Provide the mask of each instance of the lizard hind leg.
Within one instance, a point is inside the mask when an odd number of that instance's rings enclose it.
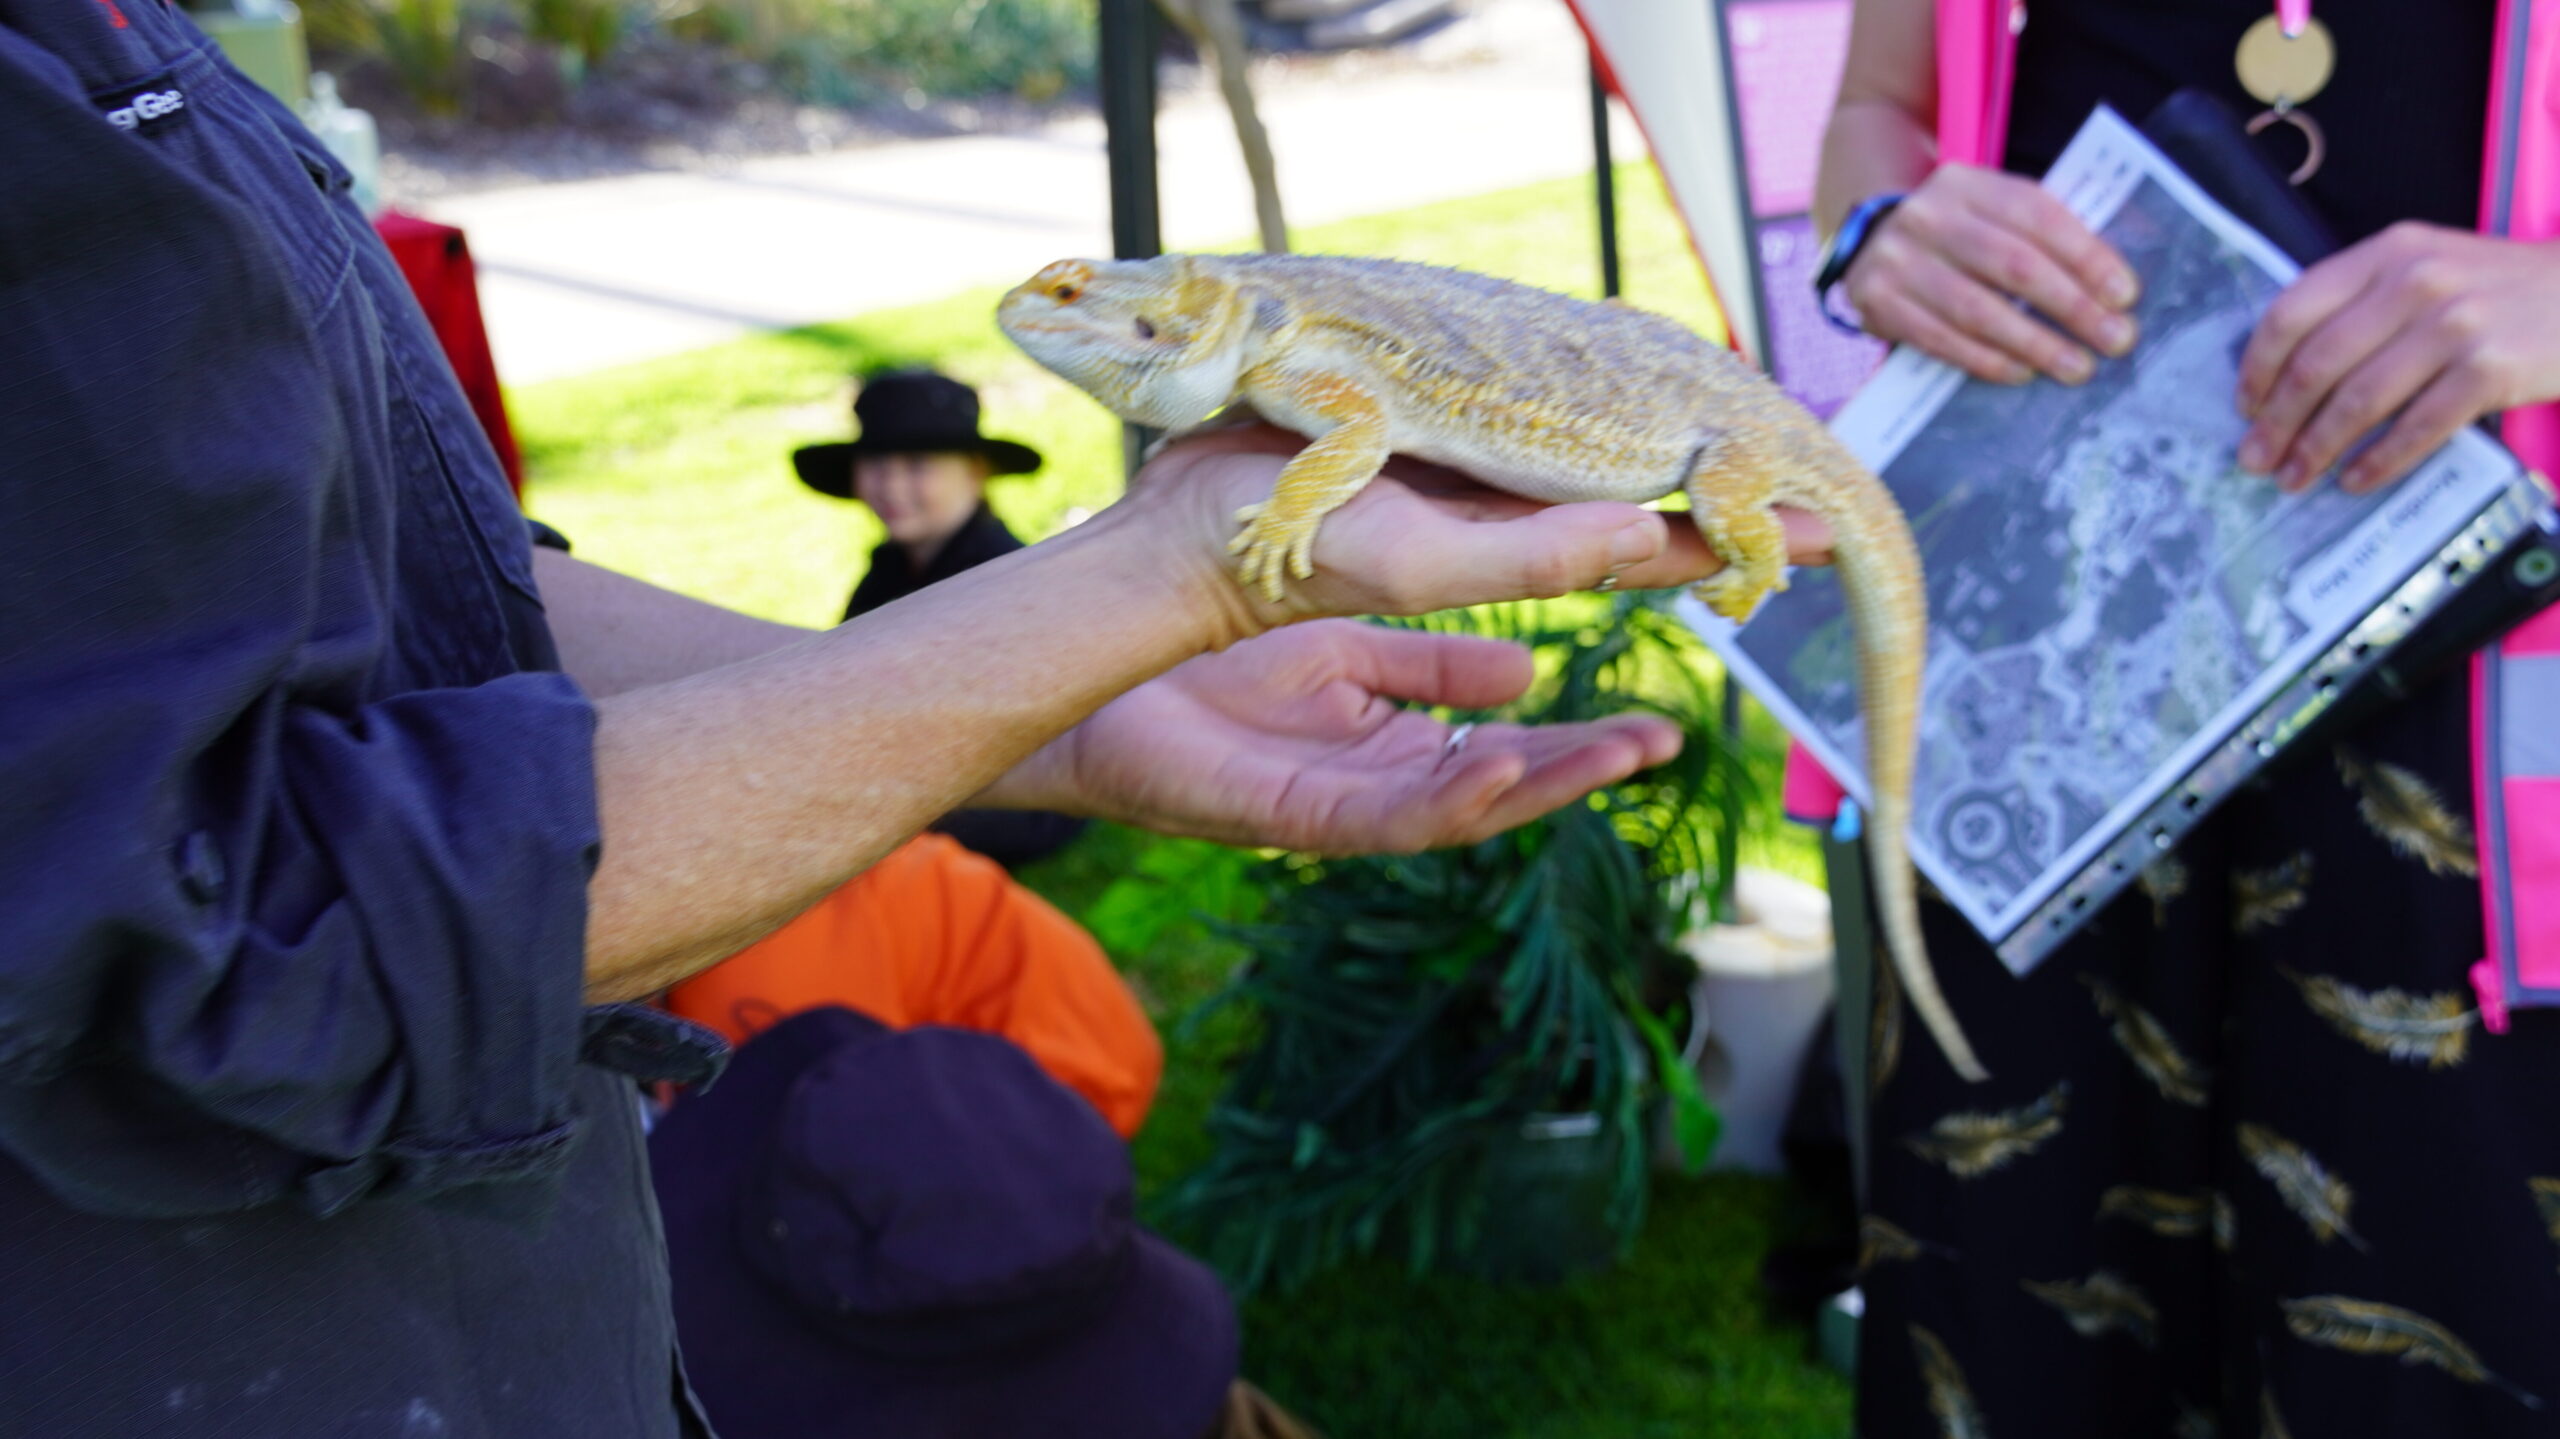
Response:
[[[1691,592],[1714,613],[1738,623],[1747,621],[1767,595],[1785,590],[1786,542],[1784,529],[1773,508],[1775,472],[1732,436],[1703,445],[1694,457],[1684,486],[1693,519],[1711,550],[1726,564],[1724,569],[1694,584]]]
[[[1282,600],[1287,577],[1306,579],[1313,574],[1312,548],[1323,519],[1373,479],[1389,457],[1385,415],[1375,399],[1353,382],[1335,376],[1293,375],[1265,378],[1300,408],[1333,424],[1283,467],[1268,501],[1245,506],[1235,513],[1242,528],[1229,544],[1229,552],[1240,556],[1239,580],[1274,603]]]

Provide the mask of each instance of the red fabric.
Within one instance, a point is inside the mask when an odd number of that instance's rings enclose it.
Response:
[[[1799,744],[1791,741],[1786,760],[1782,793],[1782,810],[1789,819],[1809,825],[1828,825],[1836,816],[1847,793],[1836,779]]]
[[[375,228],[393,255],[440,343],[513,488],[521,496],[523,467],[507,416],[477,294],[474,266],[462,230],[390,209],[376,219]]]

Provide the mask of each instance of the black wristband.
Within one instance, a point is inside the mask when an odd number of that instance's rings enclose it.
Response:
[[[1854,206],[1824,248],[1813,282],[1818,307],[1831,325],[1846,334],[1861,335],[1865,333],[1855,319],[1835,311],[1830,296],[1887,216],[1907,197],[1901,192],[1890,192],[1871,196]]]

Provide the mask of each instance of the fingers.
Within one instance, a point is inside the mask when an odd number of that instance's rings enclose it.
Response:
[[[1407,702],[1465,709],[1483,709],[1507,703],[1526,691],[1535,673],[1529,651],[1519,644],[1478,636],[1438,634],[1344,621],[1323,638],[1344,647],[1350,677],[1373,691]]]
[[[2401,224],[2310,270],[2268,308],[2243,355],[2237,401],[2254,422],[2238,456],[2244,469],[2274,471],[2281,486],[2296,491],[2311,484],[2365,437],[2390,426],[2341,476],[2342,486],[2363,493],[2399,479],[2463,425],[2538,392],[2517,379],[2549,368],[2542,356],[2555,329],[2547,299],[2548,263],[2535,251],[2436,227]]]
[[[2401,296],[2370,290],[2324,312],[2323,319],[2296,338],[2292,334],[2306,310],[2279,316],[2272,308],[2252,339],[2251,349],[2274,331],[2270,344],[2286,347],[2281,366],[2260,395],[2252,424],[2238,451],[2238,464],[2251,473],[2275,473],[2282,488],[2298,492],[2326,471],[2348,444],[2384,419],[2415,394],[2441,362],[2420,336],[2404,333],[2409,315]],[[2326,295],[2313,297],[2325,306]]]
[[[1644,535],[1659,535],[1662,546],[1648,557],[1610,566],[1588,583],[1569,587],[1588,590],[1613,573],[1618,587],[1629,589],[1675,588],[1708,577],[1723,568],[1723,561],[1711,550],[1685,511],[1646,511],[1600,503],[1550,507],[1479,488],[1470,494],[1435,497],[1435,506],[1448,515],[1483,528],[1493,528],[1570,511],[1590,510],[1608,515],[1631,514],[1629,527]],[[1777,510],[1786,538],[1789,563],[1825,566],[1833,562],[1834,536],[1827,522],[1808,512],[1783,506]],[[1533,547],[1547,543],[1550,535],[1535,531],[1515,531],[1505,542]],[[1615,524],[1614,519],[1577,519],[1572,527]],[[1536,570],[1534,555],[1520,557],[1523,570]],[[1636,543],[1619,530],[1611,542]],[[1535,597],[1547,597],[1567,590],[1541,590]],[[1588,570],[1591,561],[1579,561],[1580,570]]]
[[[2242,356],[2237,402],[2243,415],[2256,419],[2307,338],[2370,286],[2384,259],[2378,242],[2353,247],[2314,266],[2277,297],[2260,320]]]
[[[1789,563],[1803,565],[1827,565],[1833,562],[1834,535],[1827,521],[1804,511],[1781,506],[1776,510],[1785,534]]]
[[[1952,165],[1941,169],[1890,216],[1850,270],[1848,292],[1870,332],[1912,345],[1993,383],[2021,383],[2039,372],[2076,385],[2094,372],[2093,352],[2119,356],[2133,345],[2136,329],[2126,311],[2138,294],[2131,268],[2057,199],[2030,181]],[[2020,299],[2051,320],[2049,324],[2017,306]]]
[[[1518,826],[1677,755],[1682,739],[1677,726],[1659,717],[1629,715],[1585,724],[1544,727],[1530,732],[1522,756],[1525,765],[1514,782],[1496,792],[1460,832],[1441,842],[1466,843]]]
[[[1344,574],[1375,576],[1374,605],[1385,612],[1409,614],[1520,598],[1549,598],[1595,587],[1614,573],[1622,577],[1663,554],[1671,539],[1665,516],[1631,504],[1588,502],[1536,508],[1512,518],[1485,522],[1469,520],[1440,509],[1424,507],[1394,535],[1373,524],[1340,538],[1337,565]]]
[[[1901,282],[1860,295],[1853,279],[1851,293],[1864,327],[1872,334],[1899,343],[1905,343],[1987,382],[2013,385],[2024,384],[2035,374],[2031,363],[1974,336],[1942,316],[1930,300]]]
[[[2014,228],[2020,228],[2064,268],[2087,300],[2095,301],[2099,313],[2117,315],[2133,306],[2140,293],[2139,278],[2121,255],[2054,194],[2033,181],[1994,171],[1980,170],[1971,172],[1997,188],[1974,202],[1978,210],[1988,213],[1995,211]],[[2087,338],[2100,348],[2107,348],[2104,333],[2089,334]],[[2046,312],[2067,321],[2071,318],[2058,308]]]
[[[2366,493],[2398,481],[2453,437],[2456,432],[2496,405],[2490,381],[2475,368],[2458,365],[2442,370],[2401,415],[2388,431],[2340,474],[2341,487],[2349,493]]]
[[[1384,478],[1370,483],[1326,520],[1315,535],[1316,582],[1290,585],[1282,603],[1258,617],[1258,628],[1329,614],[1419,614],[1483,603],[1553,597],[1600,587],[1665,588],[1691,583],[1722,568],[1686,515],[1609,500],[1550,505],[1491,489],[1443,467],[1404,468],[1414,479]],[[1174,506],[1183,529],[1222,557],[1203,570],[1231,583],[1223,554],[1233,537],[1232,513],[1243,498],[1268,495],[1276,458],[1294,451],[1295,437],[1264,429],[1246,429],[1187,440],[1154,463],[1167,469],[1144,499]],[[1782,513],[1792,562],[1828,563],[1832,541],[1828,528],[1810,515]]]
[[[1369,794],[1364,802],[1382,805],[1376,844],[1360,846],[1408,852],[1474,842],[1516,827],[1677,755],[1682,740],[1677,726],[1657,716],[1626,715],[1588,723],[1536,727],[1484,726],[1472,734],[1469,753],[1448,763],[1422,793]],[[1345,825],[1327,825],[1328,833],[1341,833]]]
[[[1916,262],[1915,296],[1940,323],[1972,341],[1993,348],[2015,368],[2039,372],[2067,384],[2083,384],[2095,370],[2091,353],[2061,337],[2047,324],[2011,303],[2006,295],[1959,272],[1958,265],[1947,259],[1928,257]]]
[[[2267,411],[2243,445],[2242,467],[2257,470],[2250,460],[2274,457],[2276,482],[2287,492],[2301,492],[2330,470],[2353,443],[2374,431],[2436,379],[2447,359],[2443,346],[2422,333],[2404,333],[2395,338],[2377,323],[2354,341],[2366,349],[2348,366],[2317,355],[2324,334],[2379,306],[2360,306],[2314,335],[2312,347],[2297,357],[2295,369],[2305,378],[2297,382],[2292,372],[2278,384]],[[2295,431],[2280,410],[2300,405],[2293,393],[2298,383],[2302,389],[2321,388],[2317,410]]]
[[[1978,202],[1944,220],[1939,252],[1977,281],[1998,293],[2022,299],[2094,352],[2120,356],[2134,339],[2133,324],[2120,309],[2133,295],[2131,271],[2066,208],[2038,185],[1988,203]],[[2073,351],[2085,365],[2088,354]],[[2055,336],[2048,342],[2067,350]]]

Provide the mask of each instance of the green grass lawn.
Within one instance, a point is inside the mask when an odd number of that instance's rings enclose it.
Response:
[[[1611,1273],[1550,1290],[1504,1289],[1447,1277],[1419,1281],[1384,1263],[1334,1273],[1289,1296],[1258,1298],[1245,1308],[1248,1372],[1338,1439],[1639,1439],[1723,1435],[1815,1439],[1849,1432],[1848,1387],[1810,1360],[1804,1330],[1769,1317],[1758,1295],[1757,1264],[1798,1208],[1784,1183],[1721,1176],[1657,1182],[1650,1222],[1631,1260]],[[1096,406],[1016,353],[993,326],[996,288],[513,391],[509,403],[529,465],[529,508],[571,536],[582,556],[691,594],[779,620],[819,626],[834,621],[878,532],[863,510],[810,494],[791,476],[789,447],[847,433],[847,375],[882,363],[929,362],[981,388],[989,432],[1034,442],[1050,460],[1040,475],[998,483],[993,503],[1019,534],[1036,539],[1109,502],[1120,490],[1119,426]],[[1305,230],[1301,250],[1395,256],[1472,268],[1588,296],[1598,287],[1589,181],[1571,180]],[[1165,1089],[1135,1152],[1143,1191],[1154,1192],[1205,1155],[1204,1118],[1240,1024],[1223,1016],[1190,1031],[1179,1021],[1221,984],[1240,954],[1184,919],[1113,950],[1168,1035]],[[1718,321],[1684,237],[1649,167],[1629,165],[1619,175],[1627,298],[1711,330]],[[1104,825],[1027,878],[1071,913],[1093,918],[1108,942],[1123,931],[1093,910],[1112,883],[1155,864],[1177,873],[1187,844]],[[1811,848],[1782,838],[1758,845],[1755,860],[1812,874]],[[1775,730],[1756,719],[1754,751],[1770,753]]]

